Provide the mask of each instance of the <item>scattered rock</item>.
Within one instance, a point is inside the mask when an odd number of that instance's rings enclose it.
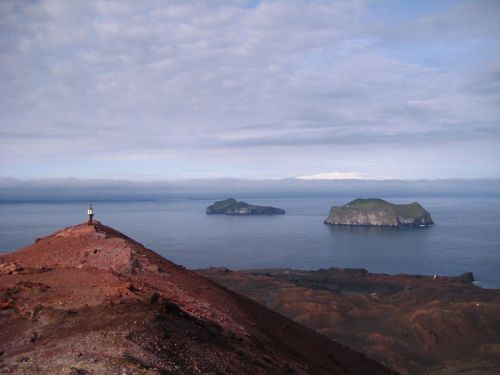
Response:
[[[14,263],[1,263],[0,266],[0,274],[15,274],[20,272],[24,270],[24,268]]]
[[[30,342],[33,343],[39,338],[39,336],[37,332],[35,332],[37,331],[33,332],[30,338]]]
[[[153,304],[153,305],[157,303],[160,297],[160,295],[156,292],[154,292],[151,297],[150,299],[150,303]]]
[[[459,280],[464,283],[467,284],[472,284],[475,280],[472,272],[465,272],[459,276]]]
[[[69,375],[87,375],[91,374],[90,372],[86,370],[81,368],[72,367],[71,366]]]

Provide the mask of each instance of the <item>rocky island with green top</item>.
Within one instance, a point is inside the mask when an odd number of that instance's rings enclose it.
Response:
[[[231,198],[220,201],[217,201],[206,209],[206,214],[215,214],[236,215],[240,215],[244,216],[249,215],[270,215],[283,214],[286,212],[282,209],[268,206],[262,206],[252,205],[242,201],[238,201],[232,198]]]
[[[434,224],[429,212],[416,202],[408,204],[393,204],[381,199],[371,198],[369,199],[356,199],[346,205],[339,207],[332,207],[328,216],[324,223],[332,225],[355,226],[373,226],[396,227],[412,227],[429,226]]]

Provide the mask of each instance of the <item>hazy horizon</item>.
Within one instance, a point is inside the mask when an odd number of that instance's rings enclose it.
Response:
[[[232,197],[239,199],[265,197],[313,197],[323,196],[364,197],[406,197],[460,195],[500,195],[500,179],[449,179],[427,180],[327,180],[277,179],[258,180],[240,179],[198,179],[176,180],[136,181],[105,179],[79,179],[73,178],[24,180],[0,178],[0,202],[73,201],[81,201],[90,202],[116,200],[153,200],[173,198],[214,199]]]

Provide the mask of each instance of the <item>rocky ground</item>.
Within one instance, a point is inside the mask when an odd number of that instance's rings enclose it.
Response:
[[[113,229],[98,223],[92,226],[80,225],[68,228],[36,241],[32,246],[0,256],[0,373],[11,374],[49,373],[54,374],[361,374],[390,374],[391,370],[353,351],[203,277],[174,264]],[[279,283],[286,282],[266,276],[251,276]]]
[[[423,276],[371,274],[362,269],[354,270],[333,269],[306,271],[285,269],[240,271],[236,272],[225,269],[208,269],[199,273],[276,311],[366,355],[404,374],[500,374],[500,290],[482,289],[471,284],[470,274],[462,275],[462,280],[454,277],[427,277]]]

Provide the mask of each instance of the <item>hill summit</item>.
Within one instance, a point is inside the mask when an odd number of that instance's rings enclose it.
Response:
[[[32,245],[20,250],[0,255],[0,372],[12,374],[39,373],[84,374],[302,374],[387,374],[392,372],[381,365],[201,276],[167,260],[116,230],[97,222],[92,227],[84,224],[70,227],[38,240]]]

